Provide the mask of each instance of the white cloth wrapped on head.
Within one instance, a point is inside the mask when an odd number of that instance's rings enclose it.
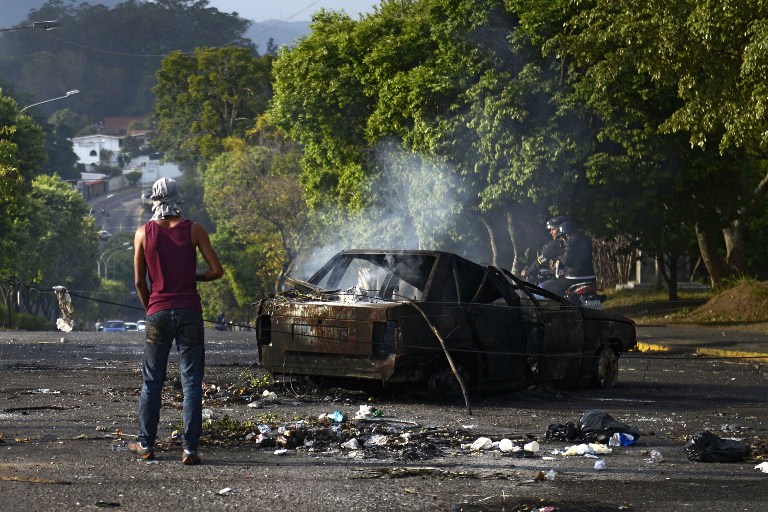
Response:
[[[159,178],[153,185],[151,198],[153,202],[152,207],[153,214],[152,219],[160,219],[173,216],[177,217],[181,215],[181,211],[179,205],[183,203],[178,194],[178,186],[175,180],[168,178]]]

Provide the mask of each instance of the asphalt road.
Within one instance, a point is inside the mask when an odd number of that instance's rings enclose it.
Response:
[[[100,228],[110,232],[114,237],[124,233],[133,234],[141,222],[142,208],[141,189],[137,187],[129,187],[89,201],[92,207],[92,213],[96,219],[96,223]]]
[[[135,410],[140,383],[139,366],[143,340],[142,333],[0,333],[0,489],[4,510],[67,510],[92,508],[203,510],[473,510],[579,510],[689,510],[704,511],[763,510],[768,500],[768,475],[754,468],[768,453],[767,368],[765,362],[674,354],[632,353],[622,357],[619,386],[607,391],[537,387],[510,394],[471,397],[473,415],[468,415],[462,403],[440,404],[404,393],[375,396],[349,390],[272,386],[274,399],[245,384],[246,378],[259,378],[253,332],[217,333],[207,332],[206,411],[214,420],[202,450],[203,465],[188,468],[180,464],[180,449],[171,436],[180,421],[179,393],[172,380],[168,385],[161,420],[162,445],[154,462],[137,461],[125,448],[135,432]],[[562,455],[567,447],[580,443],[547,440],[548,425],[575,421],[591,409],[599,409],[643,433],[636,443],[594,458]],[[739,439],[753,449],[752,458],[736,463],[703,463],[688,460],[684,445],[691,436],[704,430]],[[537,440],[541,451],[523,456],[494,449],[473,451],[469,446],[483,436],[497,442],[506,437],[519,446]],[[336,426],[319,423],[318,416],[336,411],[346,414],[346,421]],[[384,415],[368,420],[350,419],[366,404],[377,408]],[[662,453],[663,462],[651,462],[651,449]],[[594,469],[597,459],[603,459],[606,470]],[[345,446],[354,436],[362,448]],[[281,426],[292,434],[274,437]],[[178,374],[173,360],[169,376]]]

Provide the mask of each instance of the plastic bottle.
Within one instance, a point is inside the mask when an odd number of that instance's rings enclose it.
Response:
[[[653,449],[655,450],[651,450],[650,454],[650,458],[651,462],[656,463],[658,463],[664,461],[664,457],[660,451]]]

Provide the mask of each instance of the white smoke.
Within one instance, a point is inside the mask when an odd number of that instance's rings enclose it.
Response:
[[[450,165],[405,150],[395,142],[388,141],[379,143],[375,152],[375,163],[381,173],[368,188],[376,195],[369,200],[369,206],[365,211],[354,213],[330,210],[314,213],[327,229],[322,247],[313,247],[310,254],[300,255],[294,274],[307,278],[333,255],[344,249],[395,249],[456,250],[455,243],[458,221],[464,210],[462,203],[458,200],[459,180],[457,173]]]

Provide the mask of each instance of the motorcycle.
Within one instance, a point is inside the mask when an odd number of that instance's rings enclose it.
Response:
[[[595,309],[602,309],[602,304],[606,297],[598,293],[597,285],[595,280],[587,280],[589,281],[578,282],[570,286],[564,293],[564,297],[572,303],[576,305],[581,305]]]
[[[602,309],[602,304],[606,299],[605,295],[600,294],[595,279],[583,281],[577,281],[566,289],[563,295],[568,301],[575,305],[579,305],[589,307],[595,309]],[[557,278],[555,272],[547,268],[540,268],[535,275],[533,275],[531,280],[536,286],[541,287],[547,281]]]

